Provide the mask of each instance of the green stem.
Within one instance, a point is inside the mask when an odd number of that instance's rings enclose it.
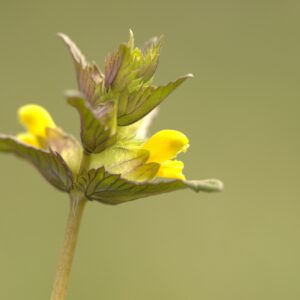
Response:
[[[81,164],[79,174],[81,174],[89,169],[91,157],[91,155],[85,151],[83,151]]]
[[[64,300],[66,296],[66,293],[68,285],[69,277],[73,260],[74,255],[77,242],[81,219],[84,209],[87,200],[80,197],[76,194],[71,194],[70,206],[70,210],[68,219],[66,227],[65,236],[61,253],[54,282],[51,298],[51,300]]]

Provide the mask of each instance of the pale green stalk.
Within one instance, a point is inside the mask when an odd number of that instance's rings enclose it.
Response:
[[[70,209],[66,227],[64,239],[62,248],[57,268],[55,277],[51,296],[50,300],[65,300],[67,291],[70,274],[72,265],[77,243],[80,226],[81,221],[83,213],[87,200],[81,194],[74,192],[70,192]],[[81,164],[80,173],[88,169],[89,165],[89,155],[84,152],[83,157]]]
[[[51,296],[51,300],[64,300],[66,296],[67,289],[73,260],[77,242],[80,226],[80,224],[85,205],[87,201],[86,199],[76,199],[76,195],[75,197],[71,195],[70,204],[70,210],[65,232],[65,235],[63,244],[56,273]]]

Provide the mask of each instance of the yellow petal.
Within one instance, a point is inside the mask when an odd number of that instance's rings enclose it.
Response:
[[[149,139],[142,147],[150,152],[148,162],[156,162],[160,163],[174,158],[181,152],[185,152],[189,145],[189,141],[187,137],[182,133],[178,131],[174,130],[161,130],[155,134],[151,137]]]
[[[160,168],[156,176],[157,177],[170,178],[174,179],[178,179],[185,180],[186,179],[182,172],[184,167],[184,163],[181,161],[173,160],[169,160],[162,163],[161,164]]]
[[[56,126],[52,118],[48,112],[47,111],[47,110],[40,106],[32,104],[28,104],[30,105],[25,105],[19,108],[18,112],[18,116],[21,123],[28,131],[31,134],[42,138],[46,136],[46,128],[55,128]]]
[[[18,140],[26,144],[33,146],[37,148],[41,148],[40,144],[37,138],[33,135],[29,133],[21,133],[16,136]]]

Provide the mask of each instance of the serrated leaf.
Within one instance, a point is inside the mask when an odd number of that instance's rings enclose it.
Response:
[[[103,151],[107,147],[114,143],[116,135],[116,131],[117,127],[116,122],[116,113],[115,102],[111,100],[101,103],[94,107],[89,106],[84,100],[81,95],[76,92],[69,91],[66,95],[69,104],[77,109],[80,116],[81,122],[81,138],[83,146],[86,152],[91,153],[97,153]]]
[[[166,180],[158,180],[151,182],[136,182],[127,180],[121,177],[121,175],[110,174],[103,167],[96,170],[92,169],[78,179],[77,188],[81,190],[89,200],[94,200],[108,204],[118,204],[149,196],[156,195],[182,189],[189,188],[197,192],[203,191],[204,192],[217,192],[223,190],[223,185],[220,181],[212,179],[208,180],[196,181]]]
[[[32,163],[39,171],[44,177],[48,181],[54,186],[58,189],[66,192],[70,191],[73,185],[73,177],[72,173],[59,153],[55,152],[49,152],[26,145],[18,141],[13,137],[0,134],[0,152],[12,153]]]
[[[130,38],[128,44],[121,44],[118,50],[114,53],[108,56],[106,60],[105,75],[105,88],[110,88],[115,92],[120,92],[126,89],[130,92],[140,85],[148,83],[152,78],[157,68],[161,46],[162,38],[155,37],[151,39],[145,44],[145,48],[142,50],[134,47],[134,39],[132,31],[130,31]]]
[[[143,86],[138,90],[129,94],[126,94],[119,98],[118,115],[118,126],[127,126],[140,120],[154,109],[173,91],[179,86],[188,78],[192,77],[192,75],[188,74],[164,86],[154,87],[156,86],[149,86],[145,87]]]
[[[68,36],[62,33],[59,33],[58,36],[62,38],[63,42],[65,43],[68,48],[73,60],[76,72],[76,74],[79,90],[85,98],[92,106],[96,104],[97,101],[100,96],[100,94],[104,79],[103,75],[96,64],[87,62],[86,59],[77,46]]]
[[[142,58],[143,58],[142,62],[139,67],[137,74],[138,77],[142,77],[144,82],[146,82],[151,79],[154,74],[156,70],[158,65],[160,52],[162,44],[162,36],[160,37],[155,37],[149,40],[145,43],[145,47],[143,51],[142,52]]]

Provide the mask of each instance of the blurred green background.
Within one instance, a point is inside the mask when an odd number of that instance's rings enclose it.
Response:
[[[106,54],[128,39],[128,29],[133,28],[138,45],[154,35],[165,34],[165,41],[156,83],[164,83],[188,72],[195,73],[195,79],[188,81],[164,102],[151,132],[166,128],[178,129],[186,133],[191,141],[191,148],[182,158],[186,164],[185,173],[190,178],[220,178],[226,183],[226,191],[221,194],[196,194],[186,191],[144,199],[115,207],[90,202],[85,213],[73,270],[68,299],[147,300],[159,299],[170,300],[259,300],[300,299],[300,235],[299,144],[300,10],[300,1],[228,1],[188,0],[180,2],[170,1],[13,1],[2,1],[0,13],[0,77],[1,83],[0,132],[15,133],[21,130],[16,118],[16,110],[20,105],[30,102],[38,103],[48,108],[58,124],[78,136],[79,121],[76,113],[64,103],[63,90],[76,87],[72,63],[65,47],[55,35],[59,30],[71,36],[90,60],[96,60],[102,66]],[[49,299],[68,209],[67,196],[54,190],[32,167],[14,157],[1,155],[0,264],[0,299]]]

